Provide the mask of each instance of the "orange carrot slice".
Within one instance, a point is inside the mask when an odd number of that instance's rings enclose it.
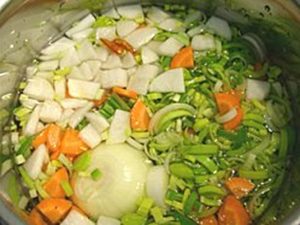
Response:
[[[248,193],[252,191],[255,187],[255,186],[252,182],[247,179],[238,177],[231,177],[233,178],[229,178],[225,183],[225,186],[235,195],[237,199],[239,199],[248,195]]]
[[[199,220],[199,225],[218,225],[218,222],[215,216],[213,215],[206,217]]]
[[[60,150],[60,152],[65,154],[67,155],[76,156],[80,154],[84,151],[88,149],[88,148],[80,138],[79,136],[79,132],[78,131],[71,128],[68,128],[65,132],[62,139]]]
[[[131,118],[131,128],[134,130],[140,131],[144,131],[148,130],[149,125],[150,121],[150,117],[147,111],[147,109],[144,103],[139,99],[138,99],[131,111],[130,120]]]
[[[62,130],[58,125],[54,124],[50,124],[48,127],[47,138],[47,146],[50,152],[54,152],[58,150],[60,146],[61,142],[62,134]]]
[[[171,67],[172,69],[177,68],[193,68],[194,66],[194,60],[193,51],[192,47],[188,47],[181,49],[173,58],[171,62]]]
[[[64,168],[60,168],[53,176],[44,184],[44,188],[47,193],[53,198],[63,198],[65,197],[65,193],[62,187],[61,186],[61,182],[64,181],[69,181],[69,176],[67,170],[63,167]]]
[[[34,209],[30,212],[28,220],[31,225],[47,225],[47,224],[44,220],[42,216],[38,211],[37,209]]]
[[[112,91],[117,94],[124,97],[135,99],[137,99],[138,96],[136,92],[132,90],[128,90],[118,87],[113,87]]]
[[[46,128],[36,136],[32,143],[32,145],[35,149],[41,145],[46,143],[47,139],[48,129],[48,127]]]

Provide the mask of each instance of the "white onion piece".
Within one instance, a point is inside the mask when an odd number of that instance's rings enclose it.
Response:
[[[143,64],[146,64],[153,63],[159,60],[159,58],[156,52],[151,49],[151,48],[147,46],[143,46],[145,47],[142,47],[141,52],[141,56]]]
[[[148,12],[147,17],[153,22],[158,24],[170,17],[170,15],[166,12],[160,8],[153,6],[148,10]]]
[[[160,28],[166,31],[173,32],[177,32],[184,31],[183,23],[178,20],[174,18],[169,18],[163,21],[159,24],[159,28]]]
[[[217,80],[217,82],[215,84],[214,88],[214,92],[217,93],[221,91],[222,90],[223,82],[221,80]]]
[[[136,30],[130,34],[126,37],[126,41],[130,44],[136,49],[138,49],[152,40],[152,39],[158,32],[159,31],[155,28],[149,27],[145,27]]]
[[[72,48],[70,48],[65,52],[63,57],[60,62],[60,67],[62,68],[75,66],[81,63],[80,59],[76,50],[73,46]]]
[[[41,71],[49,71],[56,70],[58,68],[59,62],[58,60],[51,60],[53,61],[48,61],[42,62],[38,65],[38,69]]]
[[[66,80],[67,79],[64,78],[54,81],[54,85],[55,95],[58,99],[64,99],[66,95]]]
[[[132,32],[136,29],[137,29],[139,25],[135,22],[130,20],[122,20],[118,22],[116,26],[117,32],[120,37],[124,37],[131,33]]]
[[[209,35],[205,34],[207,35],[198,35],[194,36],[192,40],[191,45],[194,50],[203,51],[214,49],[216,48],[216,45],[215,40],[213,36]]]
[[[163,55],[172,57],[185,45],[183,44],[175,39],[176,38],[170,37],[164,42],[160,45],[159,50],[160,54]]]
[[[36,66],[28,66],[26,69],[26,76],[27,78],[31,78],[37,73],[38,69],[38,67]]]
[[[30,177],[35,180],[39,175],[42,171],[42,168],[45,163],[47,163],[47,160],[49,160],[48,150],[44,144],[42,144],[33,152],[27,160],[24,165],[24,168],[27,172]]]
[[[184,78],[184,71],[182,68],[168,70],[155,78],[150,85],[150,88],[149,88],[151,92],[163,92],[161,93],[169,92],[184,93],[185,91]]]
[[[233,108],[231,108],[228,112],[223,115],[220,115],[216,116],[216,121],[219,123],[226,123],[230,121],[236,117],[237,115],[237,110],[234,106]]]
[[[93,148],[98,145],[101,141],[101,137],[100,135],[94,127],[90,124],[89,124],[81,130],[79,134],[79,136],[85,144],[86,144],[91,148]]]
[[[157,206],[161,207],[165,207],[165,197],[168,187],[168,175],[166,171],[165,170],[164,166],[155,166],[150,169],[148,173],[147,178],[146,187],[147,195],[152,198]]]
[[[70,96],[77,98],[80,98],[93,100],[97,98],[97,94],[100,89],[100,84],[95,82],[84,81],[80,80],[70,79],[68,81],[68,89]]]
[[[195,27],[189,30],[187,33],[190,37],[194,37],[194,36],[202,33],[204,29],[203,25],[202,25]]]
[[[159,49],[161,45],[163,42],[157,41],[151,41],[147,44],[147,48],[148,47],[157,54],[160,55],[160,51]]]
[[[65,37],[64,37],[53,43],[41,51],[42,54],[45,55],[59,55],[63,52],[69,49],[70,48],[74,47],[76,43],[73,41]]]
[[[46,100],[41,106],[40,114],[39,116],[41,121],[48,123],[56,122],[60,120],[62,113],[62,109],[60,105],[56,101],[50,100]]]
[[[94,47],[88,40],[84,40],[80,45],[78,49],[78,56],[81,62],[82,61],[93,60],[98,59],[99,56],[98,55]]]
[[[85,115],[87,119],[93,126],[98,132],[100,134],[104,131],[109,127],[109,123],[107,121],[103,116],[98,113],[94,113],[90,112]]]
[[[94,76],[94,75],[91,70],[91,68],[88,63],[85,62],[81,64],[79,68],[80,72],[84,77],[85,79],[89,81],[93,80]]]
[[[121,222],[118,220],[114,218],[102,216],[101,215],[97,221],[97,225],[121,225]]]
[[[50,82],[54,81],[53,80],[53,72],[47,71],[38,71],[35,76],[35,78],[41,78],[46,80]]]
[[[149,131],[153,133],[156,126],[161,119],[161,117],[170,112],[181,109],[186,110],[192,113],[192,114],[196,114],[196,110],[191,106],[187,104],[179,103],[173,103],[163,108],[156,112],[152,118],[151,119],[149,126]]]
[[[132,53],[128,52],[123,56],[122,61],[122,67],[126,69],[134,67],[137,64],[135,59]]]
[[[22,106],[26,107],[27,108],[32,109],[39,104],[39,101],[29,98],[27,95],[21,94],[19,98],[19,100]]]
[[[88,38],[93,31],[93,29],[92,28],[88,28],[86,29],[73,34],[71,37],[72,39],[76,41],[80,41]]]
[[[120,19],[120,15],[119,14],[116,10],[115,8],[111,8],[111,9],[103,13],[104,16],[110,17],[114,19]]]
[[[67,125],[70,118],[74,113],[75,111],[72,109],[65,109],[62,114],[61,119],[60,117],[60,121],[58,121],[58,124],[63,128],[65,128]]]
[[[27,85],[25,88],[23,93],[34,99],[39,100],[43,100],[41,101],[48,100],[52,100],[54,97],[54,91],[52,85],[45,79],[36,77],[36,78],[31,79],[29,80]]]
[[[135,19],[142,20],[144,19],[144,15],[143,10],[141,6],[142,5],[128,5],[126,6],[119,6],[117,9],[118,13],[123,17],[129,19]]]
[[[95,225],[95,223],[90,220],[84,215],[76,210],[71,210],[64,220],[59,224],[62,225]]]
[[[39,116],[41,107],[38,105],[37,105],[31,114],[24,129],[24,134],[28,136],[30,136],[36,134],[37,130],[37,128],[39,120]]]
[[[129,137],[126,141],[127,143],[136,149],[141,150],[145,149],[144,148],[144,146],[132,138]]]
[[[74,34],[86,29],[92,26],[92,25],[95,21],[95,19],[93,15],[90,14],[76,24],[75,26],[66,32],[66,34],[69,38],[70,37]]]
[[[83,177],[77,176],[73,177],[74,202],[90,216],[96,220],[100,215],[115,218],[119,218],[125,214],[133,212],[136,210],[136,204],[137,200],[144,196],[145,185],[148,169],[150,165],[147,161],[146,156],[140,151],[136,150],[127,144],[109,145],[101,144],[91,152],[91,162],[87,172],[91,172],[97,168],[101,171],[102,176],[98,181],[94,181],[89,177]]]
[[[188,25],[193,22],[195,21],[199,21],[203,16],[204,15],[201,11],[197,10],[196,10],[192,12],[187,15],[184,21],[185,24]]]
[[[111,88],[115,86],[126,87],[127,85],[127,74],[126,70],[122,69],[111,69],[113,70],[108,70],[103,73],[101,77],[101,83],[103,88]]]
[[[104,62],[106,61],[109,55],[108,49],[103,47],[99,47],[95,48],[93,47],[96,52],[97,57],[96,59],[101,61]]]
[[[270,91],[270,85],[268,82],[264,81],[257,80],[251,79],[247,79],[246,84],[247,82],[246,91],[246,95],[248,99],[252,99],[263,100],[267,97]]]
[[[256,51],[258,58],[258,60],[262,62],[266,57],[267,48],[266,47],[263,41],[256,35],[252,33],[249,33],[242,36],[245,40],[246,40],[252,44]]]
[[[66,98],[68,99],[64,99],[60,101],[61,106],[65,109],[71,109],[83,107],[89,102],[86,100],[80,99]]]
[[[102,39],[101,38],[110,40],[111,41],[115,39],[117,37],[116,32],[116,27],[114,26],[109,26],[107,27],[103,27],[97,28],[96,33],[96,39],[98,40]]]
[[[122,67],[122,62],[120,57],[116,54],[110,54],[105,62],[103,62],[101,67],[104,69],[117,69],[121,67]]]
[[[218,35],[228,40],[231,40],[232,36],[232,33],[229,25],[227,21],[224,20],[214,16],[213,16],[209,19],[208,20],[206,24],[206,27],[211,30]]]
[[[130,113],[122,110],[116,110],[115,114],[114,114],[113,118],[109,131],[109,136],[107,140],[107,143],[110,144],[116,144],[125,142],[128,137],[129,137],[131,132],[130,121]]]
[[[72,114],[68,120],[68,125],[69,123],[70,127],[75,128],[76,128],[76,127],[82,120],[87,112],[93,107],[93,103],[90,102],[88,103],[83,107],[78,109]]]

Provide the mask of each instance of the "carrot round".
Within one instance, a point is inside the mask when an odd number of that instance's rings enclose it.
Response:
[[[248,193],[252,191],[255,187],[255,186],[252,182],[247,179],[238,177],[231,177],[233,178],[229,178],[225,183],[225,185],[229,191],[235,195],[237,199],[239,199],[248,195]]]
[[[62,129],[57,125],[53,124],[51,124],[48,126],[47,139],[47,145],[48,149],[52,152],[54,152],[59,149],[61,142],[62,133]]]
[[[144,131],[148,130],[149,125],[150,121],[150,117],[147,111],[147,109],[144,103],[139,99],[138,99],[131,111],[130,119],[131,121],[131,127],[133,130],[140,131]]]
[[[32,143],[32,145],[35,149],[39,147],[40,145],[45,144],[47,140],[48,128],[49,127],[47,127],[36,136]]]
[[[52,223],[55,224],[59,223],[66,215],[68,213],[72,206],[72,203],[69,201],[64,199],[58,198],[48,198],[50,199],[45,199],[43,200],[36,206],[39,211]]]
[[[65,197],[65,193],[62,187],[61,186],[62,181],[69,181],[69,178],[67,170],[64,167],[60,169],[54,174],[50,178],[44,185],[44,188],[45,190],[51,197],[56,198],[63,198]]]
[[[37,209],[33,209],[30,213],[28,218],[28,222],[32,225],[47,225],[47,224],[44,220],[42,216],[38,211]]]
[[[113,87],[112,91],[117,94],[124,97],[135,99],[137,99],[138,96],[136,92],[132,90],[128,90],[118,87]]]
[[[248,213],[241,202],[234,196],[230,195],[225,198],[225,199],[223,204],[220,209],[218,213],[218,219],[219,225],[248,225],[252,222]]]
[[[192,47],[188,47],[181,49],[173,58],[171,62],[171,67],[172,69],[177,68],[193,68],[194,66],[194,60],[193,51]]]
[[[206,217],[199,220],[199,225],[218,225],[218,222],[215,216],[213,215]]]
[[[60,148],[60,152],[63,153],[67,155],[76,156],[80,154],[84,151],[87,150],[87,147],[81,139],[80,139],[78,131],[71,128],[68,128],[65,132],[62,139]]]

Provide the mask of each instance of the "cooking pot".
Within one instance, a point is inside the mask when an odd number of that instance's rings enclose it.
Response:
[[[90,11],[104,11],[119,5],[130,4],[155,5],[170,4],[182,4],[205,11],[209,14],[215,14],[226,19],[242,29],[253,32],[262,38],[266,46],[269,58],[275,63],[279,64],[284,70],[284,83],[288,88],[293,104],[294,116],[294,124],[296,132],[294,144],[290,148],[290,154],[288,160],[289,168],[281,188],[262,217],[258,220],[257,224],[273,224],[300,225],[300,152],[298,148],[300,141],[299,133],[300,129],[298,117],[300,90],[300,48],[300,0],[282,0],[164,0],[117,0],[113,1],[97,0],[0,0],[0,138],[1,142],[0,152],[10,151],[9,130],[4,129],[5,125],[9,122],[16,97],[18,84],[22,80],[26,64],[32,61],[34,57],[38,55],[41,48],[57,39],[76,21],[82,18]],[[22,213],[15,209],[8,203],[5,193],[5,181],[0,180],[1,199],[0,204],[0,215],[6,223],[13,225],[26,224]]]

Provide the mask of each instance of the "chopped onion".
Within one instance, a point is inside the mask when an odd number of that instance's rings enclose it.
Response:
[[[185,92],[184,77],[184,71],[182,68],[168,70],[155,78],[150,85],[150,91],[153,92],[164,92],[162,93],[168,92],[183,93]]]
[[[97,28],[96,33],[96,39],[99,40],[102,38],[107,39],[112,41],[113,40],[117,37],[116,32],[116,27],[114,26],[110,26],[106,27],[103,27]]]
[[[172,37],[170,37],[164,42],[160,45],[159,50],[160,54],[163,55],[172,57],[185,45],[183,44],[174,38]]]
[[[228,112],[223,115],[219,115],[216,117],[216,121],[219,123],[226,123],[230,121],[236,117],[237,115],[237,110],[234,106],[233,108],[231,108]]]
[[[101,141],[101,137],[100,135],[94,127],[90,124],[89,124],[81,130],[79,134],[80,138],[91,148],[93,148],[97,146]]]
[[[152,39],[158,32],[159,31],[155,28],[149,27],[145,27],[136,30],[130,34],[126,37],[126,41],[130,44],[136,49],[138,49],[152,40]]]
[[[101,77],[101,83],[103,88],[111,88],[115,86],[124,87],[128,86],[127,85],[127,74],[126,70],[122,69],[111,69],[113,70],[108,70],[103,73]]]
[[[19,99],[22,106],[23,106],[29,109],[33,109],[35,106],[39,104],[39,101],[29,98],[27,95],[21,94]]]
[[[121,67],[122,67],[122,65],[121,58],[116,54],[112,54],[110,55],[109,55],[106,61],[102,63],[102,66],[100,66],[104,69],[117,69]]]
[[[116,110],[115,114],[114,114],[110,129],[109,130],[109,136],[107,142],[109,144],[116,144],[125,142],[126,140],[129,136],[131,131],[130,122],[130,113],[125,111],[120,110]]]
[[[63,57],[60,62],[60,68],[63,68],[75,66],[81,63],[80,59],[76,50],[75,47],[71,47],[73,48],[70,48],[65,52]]]
[[[58,99],[64,99],[66,95],[66,80],[67,79],[64,78],[54,81],[54,85],[55,95]]]
[[[77,33],[88,28],[92,26],[95,21],[95,19],[93,15],[90,14],[76,24],[75,26],[66,32],[66,34],[69,38],[70,37],[76,33]]]
[[[131,54],[133,53],[128,52],[123,56],[122,61],[122,67],[126,69],[131,68],[135,66],[136,66],[136,61],[133,55]]]
[[[107,121],[101,114],[97,113],[90,112],[85,115],[87,119],[93,126],[98,132],[100,134],[104,131],[109,127],[109,123]]]
[[[66,127],[68,122],[70,118],[74,113],[74,110],[69,108],[70,109],[66,109],[64,110],[60,119],[60,121],[58,121],[59,125],[64,128],[65,127]]]
[[[121,225],[121,222],[118,220],[114,218],[104,216],[100,216],[98,220],[97,221],[97,225]]]
[[[52,100],[54,97],[54,91],[52,85],[45,79],[36,77],[36,78],[31,79],[29,80],[27,85],[25,88],[23,93],[34,99],[39,100]]]
[[[86,40],[81,43],[79,48],[78,49],[78,56],[80,60],[81,61],[94,60],[98,59],[99,56],[94,47],[88,40]]]
[[[61,106],[65,109],[71,109],[83,107],[89,102],[87,100],[79,99],[67,98],[69,99],[64,99],[60,101]]]
[[[72,209],[68,214],[64,220],[59,224],[62,225],[95,225],[95,223],[90,220],[84,215],[76,210]]]
[[[71,37],[72,39],[76,41],[80,41],[88,38],[93,31],[93,29],[92,28],[88,28],[86,29],[73,34]]]
[[[110,17],[114,19],[120,19],[120,15],[119,14],[115,8],[111,8],[111,9],[103,13],[104,16]]]
[[[41,106],[41,108],[39,116],[41,121],[48,123],[56,122],[60,120],[62,113],[62,109],[60,105],[56,102],[52,100],[46,100]]]
[[[71,116],[68,120],[68,125],[69,123],[70,127],[75,128],[76,128],[76,127],[81,121],[85,116],[88,111],[93,107],[93,103],[90,102],[86,104],[87,105],[83,107],[76,110]]]
[[[144,15],[143,10],[141,6],[142,5],[129,5],[125,6],[119,6],[117,9],[118,13],[123,17],[129,19],[143,20],[144,19]]]
[[[215,84],[214,88],[214,92],[217,93],[221,91],[222,90],[223,82],[221,80],[217,80],[217,82]]]
[[[70,79],[68,81],[68,89],[70,96],[77,98],[80,98],[93,100],[97,98],[97,94],[100,88],[100,84],[95,82],[84,81],[80,80]]]
[[[35,108],[31,114],[24,129],[24,134],[28,136],[30,136],[36,134],[38,126],[40,110],[41,110],[41,107],[39,105],[35,107]]]
[[[64,37],[53,43],[41,51],[42,54],[45,55],[59,55],[63,52],[64,52],[70,48],[74,47],[75,46],[75,42],[65,37]]]
[[[129,137],[126,141],[128,144],[135,148],[139,150],[143,150],[144,148],[144,146],[132,138]]]
[[[160,8],[153,6],[148,10],[148,12],[147,17],[153,22],[158,24],[170,17],[170,15]]]
[[[122,20],[118,22],[116,26],[117,32],[120,37],[124,37],[131,33],[132,32],[136,29],[137,29],[139,25],[135,22],[130,20]]]
[[[159,24],[159,28],[163,29],[163,30],[171,32],[179,32],[184,31],[184,26],[183,26],[184,24],[178,20],[174,18],[169,18],[163,21]]]
[[[143,46],[145,47],[142,47],[141,52],[141,56],[143,64],[147,64],[156,62],[156,60],[157,62],[159,58],[157,54],[157,53],[147,46]]]
[[[247,79],[246,95],[248,99],[252,99],[263,100],[267,97],[270,91],[270,86],[269,82],[265,81],[256,80],[252,79]]]
[[[96,52],[97,57],[96,59],[101,61],[104,62],[106,61],[109,55],[108,49],[103,47],[96,47],[98,48],[94,48]]]
[[[48,61],[42,62],[38,65],[38,69],[41,71],[49,71],[56,70],[58,68],[59,62],[58,60],[51,60],[53,61]]]
[[[53,78],[53,72],[47,71],[38,71],[35,76],[37,78],[42,78],[50,82],[52,82]]]
[[[216,45],[214,37],[210,35],[206,34],[207,35],[198,35],[194,36],[192,40],[191,45],[194,50],[203,51],[214,49],[216,48]]]
[[[224,20],[214,16],[213,16],[209,19],[208,20],[206,24],[206,27],[211,30],[215,33],[224,38],[228,40],[231,40],[232,36],[232,33],[230,28],[228,22]]]
[[[166,193],[168,188],[168,176],[166,171],[165,170],[164,166],[155,166],[150,169],[148,173],[147,178],[146,187],[147,195],[152,198],[157,206],[161,207],[165,207],[165,201],[164,203]]]
[[[187,33],[190,37],[194,37],[196,35],[201,34],[204,30],[204,26],[202,25],[195,27],[189,30]]]

